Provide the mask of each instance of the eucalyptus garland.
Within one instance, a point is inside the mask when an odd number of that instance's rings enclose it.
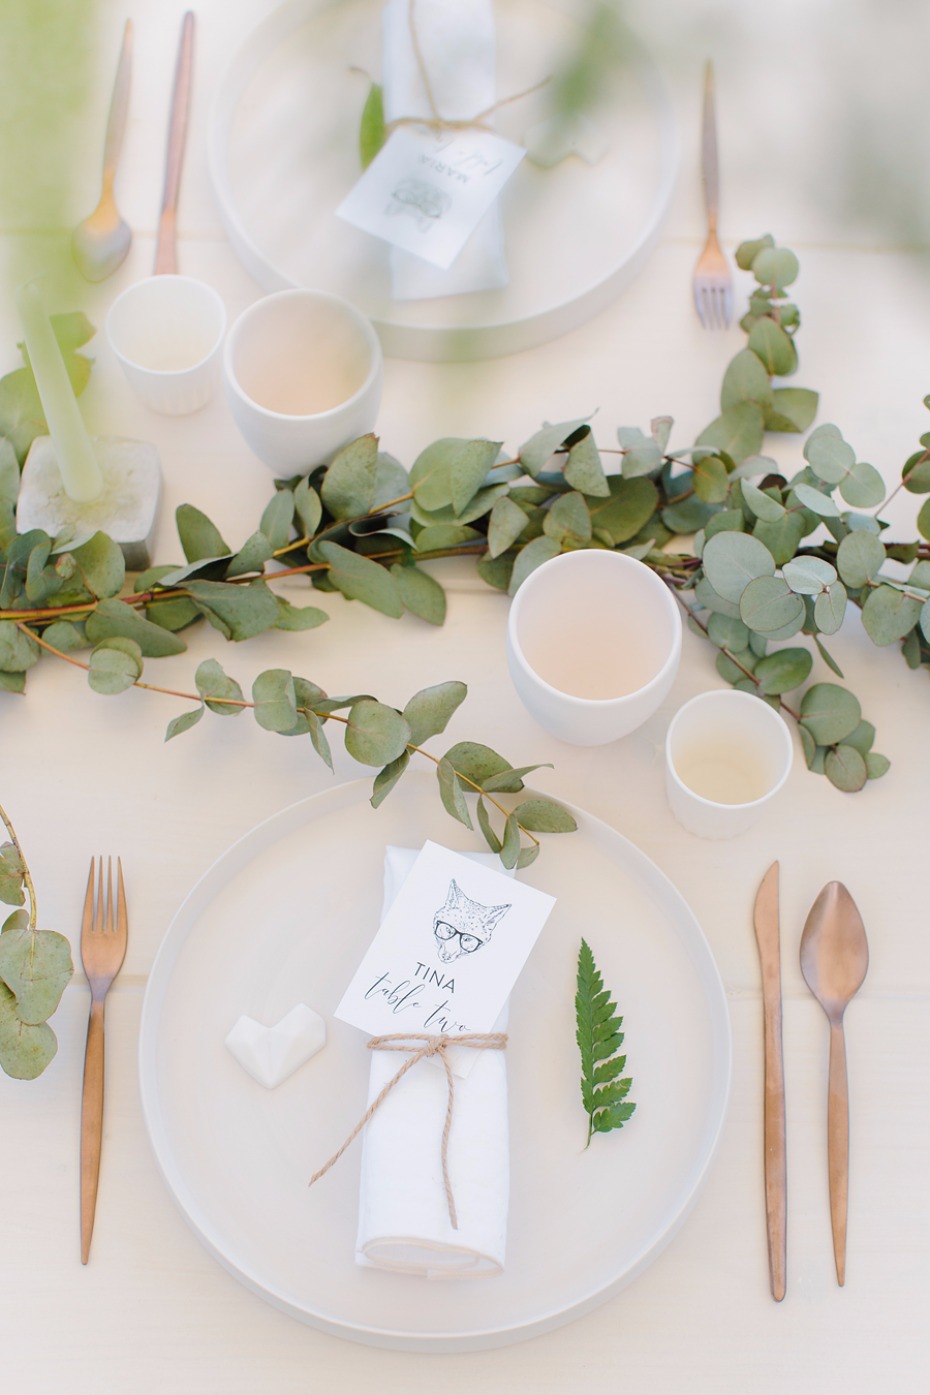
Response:
[[[886,501],[882,476],[829,424],[809,432],[801,465],[790,477],[764,450],[766,433],[808,433],[817,411],[817,393],[783,382],[796,372],[799,311],[787,292],[799,272],[797,257],[767,236],[740,246],[736,260],[756,281],[741,325],[747,342],[725,369],[718,414],[690,445],[671,447],[672,417],[618,429],[616,446],[598,446],[587,419],[547,424],[513,453],[496,440],[443,438],[425,447],[408,471],[369,434],[350,444],[330,463],[277,485],[254,533],[231,547],[203,511],[185,504],[176,513],[183,564],[157,565],[127,584],[120,548],[105,535],[55,540],[39,530],[17,535],[13,518],[20,466],[33,436],[44,428],[27,365],[0,381],[0,687],[22,693],[29,668],[45,655],[84,669],[94,690],[108,695],[143,686],[144,661],[185,650],[183,631],[204,620],[228,640],[241,641],[270,629],[308,630],[328,618],[317,606],[294,606],[271,589],[276,578],[304,575],[317,593],[339,592],[393,618],[408,613],[441,625],[447,600],[430,561],[469,554],[487,585],[512,594],[535,567],[567,550],[590,547],[620,550],[641,560],[661,575],[685,609],[690,626],[712,644],[721,678],[772,703],[797,723],[808,765],[843,790],[856,791],[888,768],[854,694],[835,680],[844,676],[829,645],[851,601],[875,645],[899,649],[911,668],[930,662],[930,500],[917,515],[918,541],[891,542],[878,512]],[[280,735],[307,735],[322,759],[331,764],[326,726],[341,723],[348,753],[377,770],[371,802],[380,803],[419,753],[435,763],[442,802],[451,815],[471,827],[467,794],[477,794],[476,822],[488,845],[510,866],[527,864],[538,852],[537,832],[570,830],[570,816],[552,801],[527,800],[514,811],[496,796],[520,792],[527,772],[481,743],[460,742],[441,757],[422,751],[422,742],[441,732],[466,693],[462,683],[439,684],[397,710],[367,694],[331,697],[315,682],[278,668],[257,675],[249,695],[213,658],[197,669],[187,709],[171,718],[166,735],[174,739],[210,714],[228,717],[250,709],[261,727]],[[59,327],[77,385],[87,378],[80,349],[91,329],[81,316],[62,316]],[[930,432],[903,467],[901,489],[930,495]]]

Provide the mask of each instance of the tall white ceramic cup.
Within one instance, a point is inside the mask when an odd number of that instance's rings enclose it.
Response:
[[[374,428],[381,397],[383,363],[380,343],[371,323],[351,302],[322,291],[296,289],[277,292],[258,301],[240,315],[227,336],[224,353],[224,377],[229,404],[239,430],[256,455],[278,473],[295,474],[328,462],[341,447]]]
[[[508,664],[515,689],[532,716],[554,736],[574,745],[604,745],[632,732],[653,714],[672,688],[681,654],[682,628],[678,605],[665,584],[642,562],[619,553],[589,549],[565,553],[543,564],[524,580],[511,605],[507,633]]]
[[[690,833],[712,840],[738,835],[750,828],[784,785],[792,768],[793,750],[790,732],[781,716],[763,700],[751,694],[728,690],[715,690],[698,695],[680,708],[669,726],[666,741],[666,779],[669,804],[676,818]]]

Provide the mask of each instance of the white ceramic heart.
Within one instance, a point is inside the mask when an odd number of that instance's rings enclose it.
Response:
[[[305,1004],[297,1004],[277,1024],[266,1026],[247,1015],[241,1015],[225,1039],[226,1045],[238,1062],[254,1079],[267,1088],[274,1088],[289,1076],[323,1047],[326,1040],[326,1026],[321,1016]]]

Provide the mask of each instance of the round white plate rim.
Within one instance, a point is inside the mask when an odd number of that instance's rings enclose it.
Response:
[[[655,101],[661,153],[661,168],[652,205],[628,254],[603,279],[582,289],[567,301],[512,320],[490,319],[482,326],[412,325],[381,316],[371,317],[386,355],[428,361],[452,361],[509,355],[554,339],[586,322],[636,276],[657,240],[675,189],[680,155],[680,142],[674,110],[664,81],[645,46],[628,30],[630,49],[648,81]],[[207,140],[208,165],[216,203],[226,236],[243,266],[266,293],[292,287],[298,283],[263,253],[239,215],[229,173],[229,140],[238,103],[262,62],[313,13],[334,0],[288,0],[256,27],[235,55],[217,89],[210,111]]]
[[[262,1283],[225,1252],[222,1239],[199,1211],[197,1201],[172,1158],[161,1119],[155,1052],[158,1020],[175,963],[200,910],[213,899],[215,885],[222,885],[226,869],[237,864],[245,847],[254,851],[305,823],[370,799],[370,782],[364,778],[336,785],[280,809],[240,836],[208,867],[179,906],[156,952],[143,1000],[139,1031],[138,1070],[143,1118],[159,1170],[180,1213],[209,1253],[229,1273],[272,1306],[315,1328],[358,1343],[408,1351],[444,1353],[489,1349],[529,1339],[573,1321],[602,1304],[635,1280],[674,1238],[694,1206],[717,1151],[726,1115],[732,1075],[732,1042],[725,990],[709,944],[693,912],[670,879],[633,843],[605,821],[561,798],[559,802],[575,816],[581,830],[587,823],[595,833],[616,843],[633,867],[675,904],[692,949],[701,957],[696,963],[708,1008],[718,1062],[712,1104],[713,1122],[697,1167],[691,1170],[691,1184],[660,1236],[644,1246],[639,1256],[611,1281],[584,1294],[568,1307],[545,1311],[532,1321],[465,1334],[453,1331],[425,1335],[364,1326],[309,1311]]]

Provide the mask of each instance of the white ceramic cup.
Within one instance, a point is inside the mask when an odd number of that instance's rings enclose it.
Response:
[[[381,397],[383,362],[380,344],[371,322],[350,302],[326,292],[296,289],[271,294],[245,310],[231,328],[224,350],[224,377],[229,404],[239,430],[256,455],[278,473],[302,473],[329,460],[343,446],[374,428]]]
[[[513,685],[531,715],[555,737],[574,745],[604,745],[632,732],[653,714],[672,688],[681,654],[682,628],[678,605],[663,581],[642,562],[619,553],[588,549],[565,553],[541,565],[524,580],[511,604],[507,632],[507,657]]]
[[[213,288],[196,278],[162,273],[135,283],[120,294],[111,306],[106,323],[107,339],[128,380],[142,401],[153,410],[167,415],[183,415],[200,409],[211,398],[218,372],[219,352],[227,323],[224,302]]]
[[[751,694],[728,690],[714,690],[696,696],[679,709],[669,727],[666,740],[666,779],[669,804],[677,820],[691,833],[711,840],[735,836],[750,828],[784,785],[792,768],[793,748],[790,733],[782,717],[763,700]]]

